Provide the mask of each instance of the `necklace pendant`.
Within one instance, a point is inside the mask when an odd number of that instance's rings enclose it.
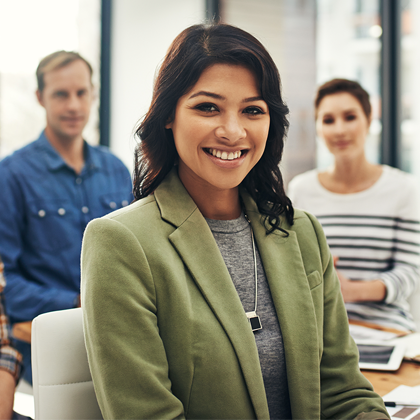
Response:
[[[260,318],[256,313],[255,311],[250,311],[252,312],[247,312],[246,315],[250,324],[251,328],[253,332],[262,329]]]

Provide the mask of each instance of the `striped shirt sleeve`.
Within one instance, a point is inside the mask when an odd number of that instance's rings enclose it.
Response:
[[[408,195],[401,210],[401,216],[395,219],[394,226],[395,231],[392,252],[393,268],[390,270],[380,273],[379,277],[385,284],[387,288],[386,303],[392,303],[397,301],[406,300],[416,289],[420,281],[420,224],[418,216],[420,212],[418,204],[416,190],[412,194]]]

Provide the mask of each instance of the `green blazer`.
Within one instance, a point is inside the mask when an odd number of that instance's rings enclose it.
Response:
[[[118,211],[89,223],[85,233],[82,252],[82,297],[86,346],[96,394],[105,419],[174,418],[213,419],[269,419],[269,413],[255,340],[241,303],[213,236],[204,218],[183,186],[174,169],[152,195]],[[357,348],[349,335],[347,318],[329,250],[320,225],[313,216],[297,211],[294,224],[291,228],[283,219],[282,226],[288,230],[288,238],[278,231],[267,235],[255,203],[246,192],[240,192],[252,225],[282,331],[292,414],[295,419],[354,418],[378,419],[388,418],[382,401],[359,371]]]

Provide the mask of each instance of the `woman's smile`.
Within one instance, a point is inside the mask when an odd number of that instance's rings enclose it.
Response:
[[[221,168],[229,169],[233,169],[238,167],[242,165],[245,160],[248,151],[244,149],[243,150],[229,151],[220,149],[212,148],[203,148],[203,150],[206,154],[209,159],[216,165]]]
[[[203,150],[207,153],[222,160],[235,160],[241,157],[242,153],[243,154],[241,150],[235,151],[236,152],[228,151],[223,151],[219,149],[209,148],[208,149],[204,148]]]

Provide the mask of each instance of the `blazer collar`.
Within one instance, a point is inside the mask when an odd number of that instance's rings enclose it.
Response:
[[[204,297],[229,337],[238,357],[255,411],[258,418],[269,418],[264,387],[255,340],[234,285],[212,234],[205,220],[179,179],[175,167],[168,175],[155,192],[155,198],[160,209],[162,218],[177,228],[169,238],[186,265]],[[283,336],[289,387],[293,417],[305,419],[309,411],[301,412],[302,401],[307,401],[310,394],[313,407],[310,418],[316,418],[319,414],[319,375],[311,381],[307,381],[308,375],[301,372],[319,372],[317,329],[311,295],[296,235],[292,230],[287,238],[280,231],[267,235],[255,202],[244,190],[240,192],[252,226],[270,288]]]

